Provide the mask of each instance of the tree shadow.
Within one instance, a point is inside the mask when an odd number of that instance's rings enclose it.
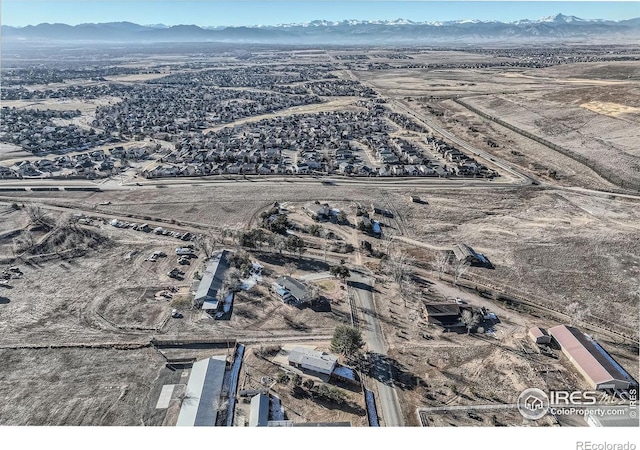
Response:
[[[283,318],[286,324],[291,328],[297,331],[307,332],[311,329],[309,327],[306,323],[299,321],[295,320],[288,316],[284,316]]]
[[[418,377],[407,369],[404,365],[395,359],[386,355],[375,353],[369,353],[366,364],[370,376],[383,384],[397,387],[403,390],[412,390],[416,388],[418,384]]]
[[[362,282],[360,282],[349,280],[348,282],[347,280],[347,285],[355,289],[358,289],[372,292],[377,293],[381,292],[374,288],[370,285]]]
[[[365,410],[358,405],[350,402],[339,403],[331,400],[329,400],[322,396],[317,395],[312,393],[311,400],[317,404],[331,410],[339,410],[351,414],[362,416],[365,414]]]
[[[295,265],[297,269],[310,272],[315,271],[319,272],[328,271],[331,266],[326,262],[309,259],[295,255],[288,255],[273,253],[260,252],[260,259],[266,263],[278,266],[283,266],[290,263]]]
[[[11,303],[10,302],[9,298],[2,296],[0,296],[0,305],[5,304]]]

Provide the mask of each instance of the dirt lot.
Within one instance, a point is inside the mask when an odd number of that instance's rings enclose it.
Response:
[[[14,350],[0,349],[0,356],[3,362],[0,372],[3,382],[0,386],[0,423],[7,425],[51,426],[56,425],[105,425],[160,425],[162,418],[155,413],[156,396],[150,395],[155,383],[170,382],[173,373],[165,368],[165,360],[154,350],[149,347],[136,350],[91,349],[62,349]]]

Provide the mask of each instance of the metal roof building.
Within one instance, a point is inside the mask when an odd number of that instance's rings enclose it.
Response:
[[[636,384],[632,377],[593,339],[576,328],[565,325],[549,328],[549,333],[558,344],[563,352],[594,389],[628,389],[631,384]]]
[[[633,417],[631,411],[634,411],[628,406],[599,406],[596,408],[586,408],[584,417],[587,424],[591,427],[638,427],[640,424],[638,417]],[[621,411],[606,411],[609,410],[617,410],[623,410]]]
[[[263,427],[268,425],[269,405],[269,398],[268,394],[260,393],[251,398],[251,405],[249,422],[249,426],[254,427]]]
[[[186,389],[186,394],[181,407],[176,426],[215,426],[222,388],[226,364],[226,356],[215,356],[207,359],[194,362]]]
[[[463,325],[461,318],[462,308],[456,303],[424,303],[424,314],[429,323],[435,324],[447,328],[458,327]]]
[[[455,244],[453,247],[454,254],[458,261],[466,261],[470,263],[475,263],[481,261],[474,249],[469,246],[465,244]]]
[[[549,336],[546,330],[542,328],[538,327],[531,327],[528,332],[529,337],[537,344],[547,344],[551,342],[551,336]]]
[[[277,278],[275,282],[277,286],[276,289],[278,288],[287,290],[295,299],[295,301],[300,302],[304,302],[309,300],[310,295],[309,291],[305,285],[299,281],[292,278],[288,276],[284,276]]]
[[[322,374],[331,375],[337,364],[337,357],[323,352],[316,351],[303,347],[296,347],[291,350],[288,360],[290,365],[295,367],[313,371]]]
[[[209,261],[198,287],[194,298],[194,302],[196,306],[206,310],[217,310],[219,305],[217,294],[223,283],[225,273],[231,267],[227,259],[227,255],[231,252],[224,250],[213,255]]]

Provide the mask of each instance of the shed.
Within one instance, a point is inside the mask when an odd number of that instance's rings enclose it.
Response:
[[[430,323],[441,326],[445,328],[451,328],[463,326],[461,319],[461,307],[456,303],[424,303],[424,309],[425,317],[428,321]]]
[[[332,373],[332,377],[338,380],[343,381],[349,383],[358,384],[357,376],[354,370],[350,368],[342,366],[337,366]]]
[[[551,338],[545,329],[538,327],[533,327],[529,329],[528,336],[537,344],[548,344],[551,342]]]
[[[251,405],[249,422],[249,426],[254,427],[264,427],[268,425],[269,407],[269,395],[264,393],[260,393],[251,398]]]
[[[453,251],[455,256],[458,261],[464,261],[470,263],[480,263],[481,261],[474,249],[469,246],[465,244],[457,244],[453,246]]]

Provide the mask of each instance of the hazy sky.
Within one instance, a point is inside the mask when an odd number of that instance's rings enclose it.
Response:
[[[2,24],[17,26],[32,25],[45,22],[74,24],[94,22],[128,21],[140,24],[193,24],[201,26],[238,25],[273,25],[281,23],[307,22],[318,19],[333,20],[355,19],[362,20],[379,20],[403,18],[418,21],[429,21],[465,19],[512,21],[522,19],[535,19],[560,13],[588,19],[604,19],[619,20],[640,17],[640,2],[560,1],[535,2],[505,1],[467,1],[463,2],[451,1],[323,1],[231,1],[129,0],[77,0],[67,1],[45,0],[1,0]]]

